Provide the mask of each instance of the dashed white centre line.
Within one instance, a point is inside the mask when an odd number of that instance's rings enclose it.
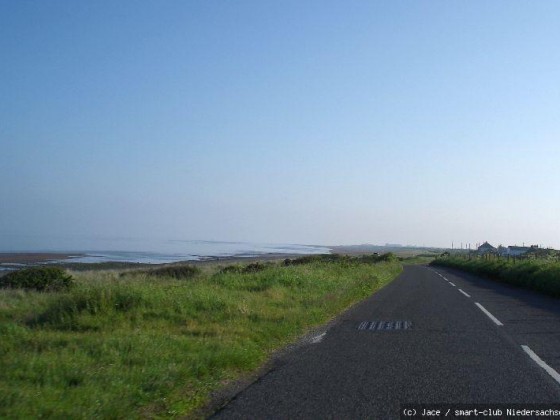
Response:
[[[470,295],[463,291],[463,290],[459,288],[458,290],[464,295],[469,298],[471,297]]]
[[[522,348],[529,356],[532,359],[551,376],[560,384],[560,374],[555,370],[547,364],[526,345],[521,345]]]
[[[503,324],[487,310],[479,303],[477,302],[475,302],[475,306],[476,305],[498,326],[503,326]]]
[[[453,283],[449,281],[449,284],[453,286],[454,287],[455,287],[457,286]]]

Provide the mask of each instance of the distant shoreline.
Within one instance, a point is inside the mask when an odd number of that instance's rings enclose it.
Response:
[[[20,266],[39,264],[53,264],[75,268],[78,265],[91,268],[112,265],[126,267],[155,266],[167,264],[189,264],[200,265],[220,263],[238,263],[259,261],[270,261],[291,258],[297,258],[306,255],[316,255],[316,253],[276,253],[236,254],[220,256],[214,255],[198,256],[199,260],[182,260],[154,263],[112,260],[108,259],[104,261],[92,262],[72,261],[76,259],[92,256],[94,254],[82,252],[73,253],[65,252],[0,252],[0,269],[16,269]],[[339,246],[321,246],[330,253],[334,253],[350,255],[358,255],[387,252],[406,253],[414,249],[405,247],[394,249],[394,248],[370,245]]]
[[[80,265],[92,267],[97,265],[101,267],[108,264],[115,264],[132,267],[137,266],[155,266],[167,264],[184,264],[203,265],[211,263],[235,263],[250,262],[258,260],[263,261],[270,261],[289,258],[294,258],[313,254],[293,253],[266,253],[258,255],[203,256],[198,260],[183,260],[174,262],[162,263],[142,263],[128,262],[108,261],[88,263],[71,261],[75,258],[87,257],[89,254],[77,253],[73,254],[67,253],[35,253],[29,252],[21,253],[13,252],[11,253],[0,253],[0,264],[7,268],[10,266],[22,266],[38,264],[50,263],[58,265]]]
[[[79,253],[72,254],[66,253],[58,253],[52,252],[46,253],[24,252],[11,252],[9,253],[0,253],[0,264],[29,264],[42,263],[54,261],[70,259],[72,258],[85,256],[85,254]]]

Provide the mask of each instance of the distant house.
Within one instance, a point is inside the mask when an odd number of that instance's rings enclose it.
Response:
[[[511,256],[519,256],[524,255],[528,252],[538,248],[538,245],[534,245],[530,247],[510,246],[508,246],[508,255]]]
[[[481,255],[487,254],[490,253],[496,253],[497,251],[497,249],[493,246],[488,243],[489,242],[485,242],[480,246],[478,247],[477,252]]]
[[[509,255],[509,251],[508,247],[505,247],[501,245],[499,245],[497,249],[498,256],[499,255],[501,256],[505,256]]]
[[[505,247],[501,245],[497,249],[498,255],[505,257],[512,257],[521,256],[526,254],[532,251],[535,251],[539,249],[538,245],[533,245],[529,247],[521,246],[511,246]]]

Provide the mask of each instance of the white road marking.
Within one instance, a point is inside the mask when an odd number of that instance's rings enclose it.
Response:
[[[442,277],[444,280],[449,282],[449,280],[445,277],[442,276]]]
[[[321,342],[326,334],[326,332],[325,332],[311,339],[311,343],[313,344],[317,344],[317,343]]]
[[[479,303],[477,302],[474,303],[498,326],[503,326],[503,324],[487,310]]]
[[[551,376],[560,384],[560,374],[555,370],[547,364],[526,345],[521,345],[522,348],[529,356],[532,359]]]
[[[469,298],[471,297],[470,295],[463,291],[463,290],[459,288],[458,290],[464,295]]]
[[[453,286],[454,287],[455,287],[457,286],[453,283],[449,281],[449,284]]]

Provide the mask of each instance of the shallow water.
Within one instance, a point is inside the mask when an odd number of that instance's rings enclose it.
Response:
[[[326,247],[291,244],[267,244],[235,242],[200,241],[190,241],[172,240],[174,241],[151,242],[143,246],[151,251],[142,250],[140,243],[124,244],[121,240],[117,246],[122,246],[124,250],[116,250],[112,249],[87,251],[72,251],[86,255],[64,261],[69,262],[95,263],[100,262],[133,262],[155,264],[168,263],[180,261],[193,261],[206,259],[210,257],[253,257],[268,254],[320,254],[329,253],[330,249]]]

